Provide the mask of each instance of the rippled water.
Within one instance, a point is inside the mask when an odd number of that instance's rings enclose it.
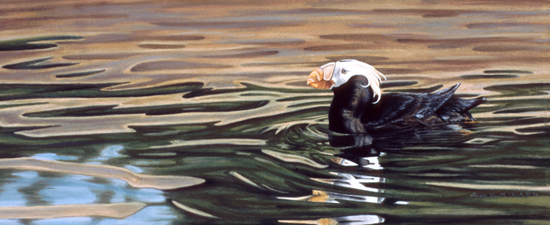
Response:
[[[477,223],[548,224],[549,191],[550,75],[550,9],[547,1],[394,1],[387,3],[360,1],[340,2],[278,1],[153,1],[127,0],[114,3],[102,1],[2,1],[0,12],[0,154],[0,223],[7,224],[278,224]],[[322,64],[345,58],[359,59],[373,65],[389,78],[383,85],[383,92],[428,92],[462,82],[458,95],[465,97],[483,96],[489,101],[471,111],[478,122],[373,134],[372,145],[365,145],[365,138],[328,132],[327,112],[333,93],[313,89],[305,84],[308,73]]]

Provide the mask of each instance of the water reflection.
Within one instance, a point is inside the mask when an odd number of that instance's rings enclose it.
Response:
[[[375,215],[354,215],[352,216],[348,216],[332,218],[324,218],[316,220],[279,220],[278,223],[289,224],[305,224],[328,225],[345,224],[348,225],[358,225],[362,224],[366,225],[373,224],[381,224],[385,222],[385,219],[379,216]]]

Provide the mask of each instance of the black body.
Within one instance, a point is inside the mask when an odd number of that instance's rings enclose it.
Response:
[[[383,94],[379,102],[374,105],[373,90],[369,87],[361,87],[368,85],[368,80],[362,76],[354,76],[346,83],[334,89],[334,97],[329,110],[329,129],[336,132],[356,134],[369,133],[369,131],[381,129],[398,129],[406,127],[425,126],[436,124],[455,123],[470,121],[474,120],[468,111],[485,101],[485,98],[468,99],[464,99],[454,96],[454,93],[458,88],[460,84],[434,93],[393,93]]]

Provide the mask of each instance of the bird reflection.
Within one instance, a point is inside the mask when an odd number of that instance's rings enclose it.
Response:
[[[326,199],[336,201],[340,200],[365,202],[386,205],[405,205],[409,202],[404,200],[384,195],[386,188],[386,179],[383,174],[384,170],[384,165],[381,159],[388,161],[391,152],[405,152],[424,151],[434,149],[444,149],[455,146],[464,145],[466,139],[471,139],[472,132],[464,127],[468,125],[440,125],[436,126],[429,126],[422,128],[414,128],[399,130],[395,130],[373,134],[347,134],[329,133],[329,142],[331,146],[336,147],[340,149],[340,153],[331,158],[333,162],[345,167],[355,167],[360,169],[355,172],[330,172],[338,178],[326,179],[312,179],[317,181],[348,188],[370,192],[374,194],[360,195],[350,195],[338,193],[325,192]]]
[[[373,134],[349,134],[329,133],[329,142],[332,147],[342,147],[348,149],[347,151],[367,152],[367,154],[372,153],[371,149],[378,152],[399,150],[411,146],[417,145],[440,144],[445,145],[447,144],[460,142],[465,138],[460,138],[472,133],[467,126],[452,124],[429,126],[417,128],[410,128],[399,130],[391,130],[383,131]]]
[[[419,128],[413,128],[398,130],[385,131],[374,134],[353,134],[349,135],[334,133],[329,133],[329,142],[331,146],[343,149],[340,154],[334,155],[350,161],[357,166],[373,169],[383,169],[378,162],[378,157],[385,152],[406,151],[410,151],[413,149],[424,149],[438,147],[436,148],[454,147],[465,144],[465,140],[472,139],[468,135],[472,133],[466,126],[462,125],[449,124],[447,125],[430,126]],[[351,164],[343,160],[338,164],[346,163]]]

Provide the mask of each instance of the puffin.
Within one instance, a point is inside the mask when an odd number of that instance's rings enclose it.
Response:
[[[483,97],[468,99],[461,98],[454,95],[455,91],[459,88],[460,83],[448,88],[432,93],[382,93],[380,86],[382,79],[386,80],[385,76],[369,64],[353,59],[347,59],[325,64],[311,72],[306,84],[318,89],[331,89],[334,94],[328,113],[329,125],[329,130],[339,133],[352,134],[370,134],[378,131],[393,130],[415,127],[428,127],[433,125],[454,124],[476,121],[468,111],[486,101]]]

